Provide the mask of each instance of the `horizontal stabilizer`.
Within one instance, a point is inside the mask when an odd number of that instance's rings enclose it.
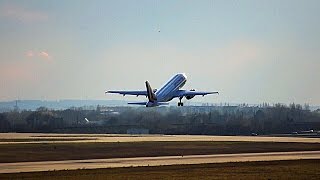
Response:
[[[148,103],[146,102],[129,102],[126,104],[133,105],[144,105],[144,106]]]
[[[159,106],[164,105],[169,105],[169,103],[165,102],[157,102],[158,107]]]
[[[147,105],[151,107],[156,106],[169,105],[169,103],[165,102],[154,102],[156,103],[150,102],[128,102],[129,105],[142,105],[146,106]]]

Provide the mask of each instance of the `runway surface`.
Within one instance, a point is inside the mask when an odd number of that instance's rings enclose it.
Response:
[[[155,141],[237,141],[260,142],[291,142],[314,143],[320,143],[320,138],[313,138],[291,137],[277,137],[255,136],[216,136],[194,135],[133,135],[105,134],[55,134],[33,133],[0,133],[0,144],[7,144],[30,143],[61,143],[59,142],[67,143],[90,142],[132,142]],[[17,142],[13,141],[7,141],[11,139],[20,139]],[[86,140],[76,140],[80,138],[86,138]],[[4,142],[1,142],[1,138],[2,139],[8,140]],[[37,141],[30,141],[30,139],[37,139]],[[69,141],[64,140],[69,138]],[[24,139],[27,141],[20,141]]]
[[[146,157],[128,158],[99,159],[81,160],[52,161],[34,162],[3,163],[0,163],[0,173],[8,173],[27,172],[44,171],[82,169],[110,168],[121,167],[151,166],[169,165],[186,164],[218,163],[233,162],[260,161],[289,160],[304,159],[320,159],[320,151],[299,151],[297,152],[283,152],[261,153],[249,153],[231,154],[209,155],[201,155],[179,156]]]

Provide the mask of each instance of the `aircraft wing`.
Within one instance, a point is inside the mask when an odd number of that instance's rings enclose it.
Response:
[[[174,95],[174,97],[179,97],[190,96],[194,97],[193,96],[201,95],[203,96],[211,94],[219,94],[219,92],[207,92],[203,91],[187,90],[178,90]]]
[[[124,96],[127,95],[134,95],[138,96],[140,95],[147,96],[147,91],[107,91],[104,93],[109,93],[120,94]]]

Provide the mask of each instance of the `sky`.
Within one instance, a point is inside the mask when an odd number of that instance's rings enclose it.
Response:
[[[184,88],[208,91],[220,91],[219,95],[193,98],[197,102],[218,103],[222,102],[243,103],[308,103],[312,105],[320,105],[320,1],[316,0],[303,1],[299,0],[243,0],[239,1],[225,0],[198,1],[178,0],[116,0],[112,1],[104,0],[89,1],[85,0],[53,1],[49,0],[0,0],[0,102],[18,99],[56,100],[65,99],[140,100],[145,97],[123,97],[119,95],[105,95],[104,90],[145,90],[144,82],[148,80],[153,88],[158,88],[176,73],[184,72],[189,78]]]

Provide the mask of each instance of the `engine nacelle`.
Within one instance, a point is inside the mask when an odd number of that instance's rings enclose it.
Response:
[[[193,98],[195,96],[193,95],[191,96],[186,96],[186,99],[189,100]]]
[[[185,99],[189,100],[193,98],[194,98],[194,94],[193,96],[191,95],[185,97],[187,98]],[[191,89],[190,91],[197,91],[195,89]]]
[[[189,100],[193,98],[194,98],[195,95],[189,95],[185,97],[187,98],[185,99]],[[195,91],[195,89],[191,89],[190,91]]]

